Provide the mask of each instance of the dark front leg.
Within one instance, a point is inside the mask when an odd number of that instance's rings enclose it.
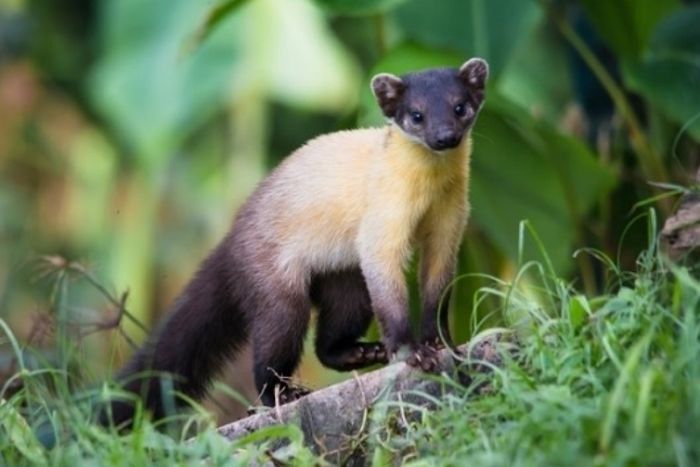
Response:
[[[383,341],[390,359],[398,357],[407,359],[407,363],[421,368],[427,371],[432,371],[438,368],[435,350],[422,345],[417,345],[411,330],[408,315],[408,290],[405,283],[404,268],[411,252],[415,223],[413,216],[415,205],[411,210],[394,212],[389,218],[374,219],[370,216],[361,226],[359,239],[361,268],[367,285],[373,308],[382,329]],[[406,203],[397,203],[397,209]],[[405,351],[408,355],[401,355]]]
[[[420,342],[437,348],[441,348],[445,346],[452,346],[452,341],[449,329],[449,317],[448,310],[449,308],[450,294],[446,294],[441,302],[441,299],[443,290],[429,294],[438,296],[427,296],[423,301],[423,307],[420,330]]]
[[[452,346],[452,341],[449,329],[449,308],[451,293],[446,293],[447,287],[453,279],[456,265],[455,255],[444,252],[440,255],[434,247],[425,249],[426,256],[422,258],[420,279],[422,302],[422,311],[420,333],[420,342],[440,349],[446,345]]]
[[[402,358],[406,358],[406,363],[427,372],[435,372],[439,367],[438,355],[434,347],[416,343],[410,328],[407,312],[407,300],[399,302],[378,302],[375,308],[382,327],[385,345],[390,357],[394,357],[402,351],[409,351],[407,358],[399,355]],[[398,313],[400,308],[403,313]],[[401,306],[396,304],[401,302]]]
[[[420,342],[433,344],[437,343],[452,345],[448,327],[449,294],[443,294],[454,278],[459,248],[462,238],[468,210],[466,202],[466,186],[463,182],[447,194],[445,199],[428,212],[421,226],[419,237],[421,244],[420,285],[422,301],[422,316]]]
[[[371,299],[371,303],[380,325],[382,331],[383,339],[389,358],[393,357],[403,348],[411,350],[416,348],[408,317],[408,292],[404,281],[402,268],[398,267],[393,271],[376,268],[373,264],[363,265],[363,272]]]
[[[417,345],[411,331],[407,310],[408,304],[407,291],[404,283],[396,284],[392,287],[389,283],[378,281],[373,283],[370,279],[368,283],[373,305],[381,326],[383,334],[383,339],[389,358],[399,357],[406,358],[406,363],[427,372],[435,372],[439,367],[439,362],[437,352],[435,348],[423,344]],[[399,354],[404,351],[408,354],[404,356]]]
[[[448,315],[449,295],[441,302],[442,289],[435,287],[425,290],[423,294],[423,306],[420,330],[420,344],[417,350],[407,362],[411,365],[423,369],[424,371],[433,372],[439,367],[438,352],[446,346],[452,346],[452,342],[448,326]]]

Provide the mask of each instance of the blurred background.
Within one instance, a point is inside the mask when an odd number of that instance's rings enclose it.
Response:
[[[164,312],[209,250],[223,237],[235,212],[260,179],[288,153],[316,135],[341,129],[384,124],[367,86],[372,75],[380,71],[399,73],[434,66],[458,66],[470,56],[483,56],[492,66],[486,104],[473,131],[472,216],[460,255],[460,279],[455,286],[452,326],[459,342],[485,327],[508,324],[496,301],[476,291],[485,286],[497,287],[494,277],[510,280],[528,258],[550,262],[555,271],[589,296],[606,291],[609,286],[594,255],[573,253],[583,246],[603,251],[622,267],[631,268],[647,240],[646,223],[637,219],[651,205],[661,220],[673,211],[677,195],[693,189],[700,151],[700,2],[673,0],[541,1],[529,0],[107,0],[0,0],[0,314],[25,348],[30,365],[68,366],[74,387],[106,377],[146,336],[137,321],[149,329]],[[315,388],[346,377],[320,368],[309,345],[300,374],[301,381]],[[254,400],[247,357],[226,372],[224,380]],[[0,386],[16,370],[15,357],[5,336],[0,338]],[[237,416],[228,395],[217,396],[221,421]],[[533,230],[520,238],[519,222],[528,219]],[[123,298],[130,316],[120,316]]]

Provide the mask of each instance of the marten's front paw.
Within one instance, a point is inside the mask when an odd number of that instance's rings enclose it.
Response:
[[[419,345],[415,351],[407,360],[407,364],[413,367],[422,369],[424,372],[437,373],[440,369],[440,364],[438,351],[433,347],[426,345]]]
[[[438,351],[442,350],[446,348],[446,345],[444,341],[438,336],[430,338],[427,338],[422,341],[422,344],[427,347],[429,347],[437,351]]]

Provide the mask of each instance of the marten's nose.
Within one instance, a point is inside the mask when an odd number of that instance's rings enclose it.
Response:
[[[438,135],[432,149],[439,150],[444,150],[453,148],[459,145],[460,139],[458,135],[452,132],[446,132]]]

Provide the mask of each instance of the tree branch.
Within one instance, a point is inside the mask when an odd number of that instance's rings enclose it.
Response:
[[[353,379],[316,391],[294,402],[273,408],[219,428],[219,432],[229,440],[236,440],[262,428],[283,423],[291,423],[301,427],[305,441],[318,454],[326,456],[326,460],[333,463],[344,462],[362,455],[358,450],[358,446],[367,434],[368,420],[372,410],[379,410],[377,402],[382,401],[398,402],[403,423],[416,415],[416,407],[430,409],[434,407],[433,401],[456,389],[456,385],[446,384],[438,378],[431,377],[401,362],[361,375],[355,374]],[[442,373],[456,376],[455,380],[466,386],[471,385],[473,374],[489,372],[492,367],[502,364],[502,353],[497,349],[507,342],[502,333],[497,333],[470,344],[459,347],[456,354],[448,349],[440,351],[440,368]],[[481,391],[485,388],[481,386],[476,390]]]

